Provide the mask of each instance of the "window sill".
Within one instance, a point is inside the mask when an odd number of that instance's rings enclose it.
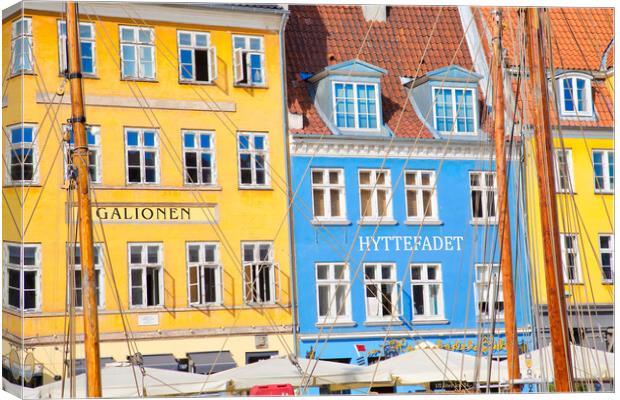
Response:
[[[155,78],[139,78],[125,77],[121,77],[121,81],[134,82],[144,82],[155,83],[159,83],[159,81]]]
[[[134,187],[149,187],[160,186],[160,184],[159,182],[147,183],[142,182],[138,183],[126,182],[125,184],[127,188]]]
[[[345,321],[327,322],[318,322],[314,325],[319,328],[328,327],[353,327],[357,326],[357,323],[353,321],[347,320],[343,320]]]
[[[241,88],[245,89],[250,88],[264,89],[268,89],[269,88],[268,85],[264,84],[255,84],[257,85],[249,84],[244,84],[236,83],[232,86],[236,88]]]
[[[449,324],[449,320],[442,318],[434,319],[430,318],[427,318],[423,319],[415,319],[410,322],[414,325],[430,325]]]
[[[403,322],[399,319],[394,320],[388,319],[384,319],[386,320],[368,320],[364,322],[364,326],[384,326],[388,325],[390,326],[403,325]]]
[[[134,306],[130,305],[129,307],[129,311],[134,312],[163,312],[167,311],[165,307],[166,306],[161,305],[153,306]]]
[[[29,187],[42,187],[44,186],[39,183],[21,182],[17,182],[13,183],[7,183],[3,185],[3,188],[11,188],[16,187],[14,188]]]
[[[604,285],[606,285],[604,286],[614,285],[614,284],[613,280],[604,280],[600,283]]]
[[[563,283],[565,284],[563,285],[570,286],[575,285],[584,286],[585,284],[584,282],[580,281],[567,281]]]
[[[319,225],[317,226],[326,225],[351,225],[351,221],[350,221],[346,219],[329,219],[325,220],[317,219],[313,219],[311,222],[312,225]]]
[[[576,191],[562,190],[557,190],[556,188],[556,195],[574,195],[578,193]]]
[[[249,185],[242,185],[238,186],[239,191],[240,190],[258,190],[269,191],[273,190],[271,186],[261,185],[255,185],[257,186]]]
[[[477,220],[473,219],[474,220],[470,220],[470,224],[473,225],[496,225],[498,224],[498,220],[496,219],[492,219],[484,220],[486,219],[481,220]]]
[[[219,191],[223,190],[221,186],[217,184],[192,184],[184,183],[184,188],[188,190],[204,190]]]
[[[614,195],[614,191],[612,190],[596,190],[595,189],[594,194],[599,195]]]
[[[396,225],[399,223],[395,220],[386,218],[381,220],[377,219],[363,219],[358,221],[358,225]]]
[[[181,85],[190,85],[209,86],[216,86],[215,81],[198,81],[184,80],[180,80],[177,82]]]
[[[205,304],[199,303],[195,303],[189,304],[189,308],[198,310],[209,309],[207,310],[216,309],[225,309],[225,308],[222,302],[216,302],[212,303],[203,303]]]
[[[435,226],[444,224],[443,221],[436,219],[427,219],[425,220],[406,220],[405,223],[407,225],[433,225]]]
[[[6,305],[3,305],[2,310],[3,308],[3,312],[6,312],[13,315],[21,317],[24,314],[35,315],[41,313],[41,311],[39,308],[35,309],[21,310],[21,309]]]

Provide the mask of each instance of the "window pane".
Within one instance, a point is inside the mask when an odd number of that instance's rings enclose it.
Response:
[[[331,214],[332,217],[341,216],[340,203],[340,194],[339,190],[335,189],[331,189],[330,192]]]
[[[315,216],[325,216],[324,201],[324,197],[323,195],[324,193],[322,189],[315,189],[313,190],[314,212]]]
[[[179,44],[184,45],[191,45],[191,34],[187,33],[179,33]]]
[[[135,264],[140,264],[142,261],[141,251],[142,247],[140,246],[131,246],[130,249],[130,263]]]
[[[317,265],[317,279],[322,280],[328,279],[329,277],[329,265],[322,264],[318,264],[320,265]]]
[[[321,285],[319,287],[318,285],[319,312],[319,316],[325,316],[328,314],[329,306],[329,286],[325,286]]]
[[[412,285],[412,292],[414,311],[414,315],[424,315],[424,287],[421,285]]]
[[[338,316],[343,316],[347,314],[346,305],[345,306],[346,294],[346,286],[342,285],[337,285],[336,288],[335,299],[336,311]]]

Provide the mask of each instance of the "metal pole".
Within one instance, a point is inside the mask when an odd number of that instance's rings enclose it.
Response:
[[[495,159],[498,194],[498,226],[501,246],[500,251],[500,262],[504,300],[505,328],[508,369],[508,376],[511,392],[520,392],[520,386],[513,383],[515,379],[520,379],[519,357],[515,305],[515,294],[513,278],[510,217],[508,203],[508,184],[505,149],[504,88],[502,46],[502,12],[496,8],[493,43],[495,69],[493,89],[494,101],[493,111],[494,117],[494,136],[496,159]]]
[[[560,249],[555,184],[552,135],[550,121],[548,95],[543,53],[543,31],[541,25],[541,10],[537,8],[528,8],[526,12],[526,30],[528,37],[527,48],[530,70],[530,93],[533,97],[534,137],[535,137],[537,169],[544,262],[551,344],[554,372],[555,391],[568,392],[572,390],[572,366],[568,335],[568,325],[564,293],[563,270]]]
[[[67,20],[66,27],[68,48],[67,57],[68,72],[67,77],[70,82],[72,118],[71,118],[75,147],[72,156],[73,164],[77,171],[77,184],[78,212],[80,243],[80,254],[82,270],[82,282],[84,333],[84,341],[86,360],[87,382],[87,397],[101,397],[102,393],[101,382],[97,303],[95,282],[93,237],[91,208],[89,194],[88,146],[86,137],[81,75],[81,62],[79,50],[77,7],[75,2],[67,2]]]

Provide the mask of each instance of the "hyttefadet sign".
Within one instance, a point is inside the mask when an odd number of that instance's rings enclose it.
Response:
[[[461,247],[463,240],[463,236],[359,236],[359,250],[362,251],[451,251],[461,251]]]

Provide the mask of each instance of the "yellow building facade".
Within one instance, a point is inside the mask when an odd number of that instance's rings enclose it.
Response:
[[[561,253],[570,336],[571,341],[585,346],[608,350],[613,346],[614,290],[614,187],[613,180],[614,148],[613,129],[591,129],[581,127],[571,129],[555,130],[554,144],[556,167],[556,201],[560,234]],[[539,317],[535,319],[540,331],[548,339],[547,307],[539,199],[535,153],[535,147],[532,138],[525,141],[525,184],[528,224],[528,237],[534,304],[538,305]]]
[[[283,106],[283,29],[288,12],[279,8],[101,3],[81,3],[79,10],[85,110],[89,132],[94,230],[96,244],[101,356],[123,361],[128,357],[127,337],[144,356],[171,353],[177,359],[199,362],[186,353],[212,352],[239,365],[275,354],[294,352],[289,230],[287,214],[287,169]],[[65,160],[69,144],[61,139],[72,137],[65,126],[71,115],[68,86],[62,73],[64,48],[63,2],[29,2],[7,9],[3,15],[3,157],[3,276],[3,356],[15,349],[33,354],[37,364],[42,364],[45,383],[61,374],[65,341],[68,268],[71,252],[74,208],[69,201],[66,176],[72,172]],[[78,307],[76,322],[77,338],[79,343],[83,321]],[[77,358],[84,357],[78,344]]]

